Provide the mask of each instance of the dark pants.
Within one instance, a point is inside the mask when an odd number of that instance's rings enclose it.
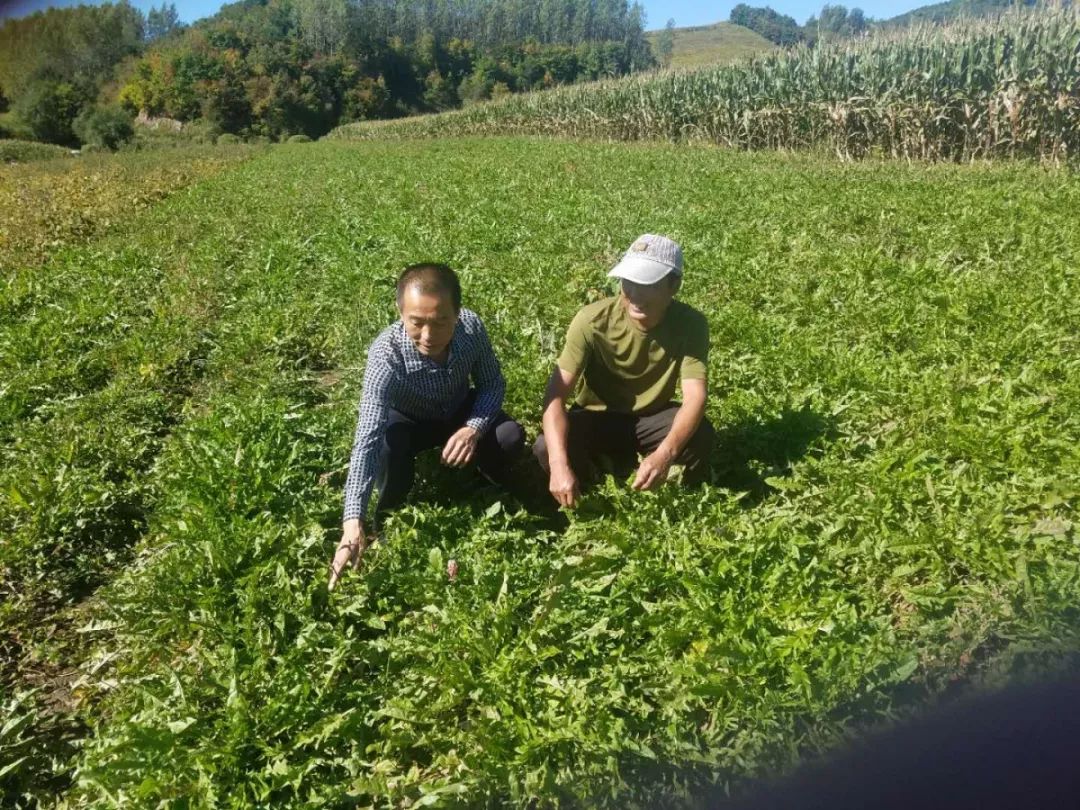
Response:
[[[376,519],[403,504],[413,485],[416,455],[425,450],[442,447],[455,432],[463,427],[470,415],[476,392],[471,392],[458,412],[446,420],[417,420],[392,408],[384,436],[378,480],[379,496]],[[510,467],[524,445],[525,435],[522,426],[500,411],[493,424],[478,441],[473,459],[480,471],[497,484],[506,487],[509,481]]]
[[[615,474],[625,477],[636,469],[638,452],[646,455],[655,451],[670,432],[679,404],[674,403],[653,414],[639,416],[601,411],[591,411],[575,407],[567,412],[569,425],[567,445],[571,468],[582,483],[594,481],[599,475],[599,461],[602,456],[610,458]],[[684,466],[683,484],[692,486],[704,482],[708,476],[708,461],[716,433],[708,421],[704,418],[675,462]],[[545,438],[541,432],[533,447],[533,452],[545,472],[550,472]]]

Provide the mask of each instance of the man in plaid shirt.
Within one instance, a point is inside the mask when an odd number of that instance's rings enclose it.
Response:
[[[461,307],[461,287],[455,272],[443,264],[417,264],[404,269],[397,283],[397,302],[401,318],[378,335],[369,350],[353,450],[346,484],[342,538],[331,566],[329,586],[332,590],[345,567],[358,565],[371,529],[367,516],[372,492],[378,478],[379,491],[378,516],[403,504],[413,482],[415,454],[442,445],[442,463],[461,468],[475,460],[480,470],[496,483],[507,484],[510,464],[524,445],[524,430],[501,410],[506,384],[481,319],[472,311]]]

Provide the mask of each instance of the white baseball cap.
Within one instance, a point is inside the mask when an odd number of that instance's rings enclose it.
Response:
[[[652,234],[644,234],[635,241],[609,273],[608,277],[626,279],[642,285],[653,285],[672,272],[681,277],[683,267],[681,247],[668,237]]]

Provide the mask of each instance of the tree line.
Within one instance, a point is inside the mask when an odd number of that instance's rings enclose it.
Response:
[[[27,18],[8,21],[0,29],[0,94],[11,108],[0,127],[0,138],[18,134],[45,142],[72,144],[78,140],[73,131],[83,123],[101,87],[101,76],[110,75],[119,62],[142,51],[146,40],[145,19],[141,12],[126,3],[42,11]],[[12,118],[17,123],[11,132]]]
[[[860,7],[849,8],[840,4],[825,4],[818,15],[811,15],[802,27],[790,16],[781,14],[768,6],[754,8],[742,2],[733,8],[729,17],[730,22],[749,28],[775,44],[786,47],[800,43],[812,45],[819,41],[832,41],[864,34],[875,26],[892,26],[918,21],[940,22],[964,14],[979,16],[1001,11],[1013,5],[1033,5],[1037,0],[952,0],[909,12],[893,20],[877,21],[867,17]]]
[[[46,11],[0,26],[0,113],[8,102],[12,111],[0,120],[0,137],[15,135],[62,144],[95,142],[110,146],[130,135],[132,115],[139,113],[193,123],[207,133],[278,139],[300,134],[316,138],[341,123],[447,109],[499,95],[632,72],[656,65],[644,33],[644,13],[640,4],[614,0],[248,0],[224,6],[218,14],[185,28],[171,3],[144,14],[124,0],[115,4]],[[5,122],[19,130],[3,132]]]

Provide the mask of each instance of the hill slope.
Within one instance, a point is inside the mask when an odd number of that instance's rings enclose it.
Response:
[[[721,22],[710,25],[679,28],[674,29],[674,42],[673,67],[693,67],[710,64],[721,64],[733,62],[756,54],[774,50],[777,46],[750,29],[727,22]],[[646,37],[656,52],[658,38],[661,30],[646,32]]]
[[[977,17],[1001,12],[1016,4],[1003,0],[946,0],[942,2],[919,7],[881,22],[879,27],[888,28],[920,23],[942,23],[957,19],[962,16]],[[1033,3],[1021,3],[1021,5],[1033,5]]]

